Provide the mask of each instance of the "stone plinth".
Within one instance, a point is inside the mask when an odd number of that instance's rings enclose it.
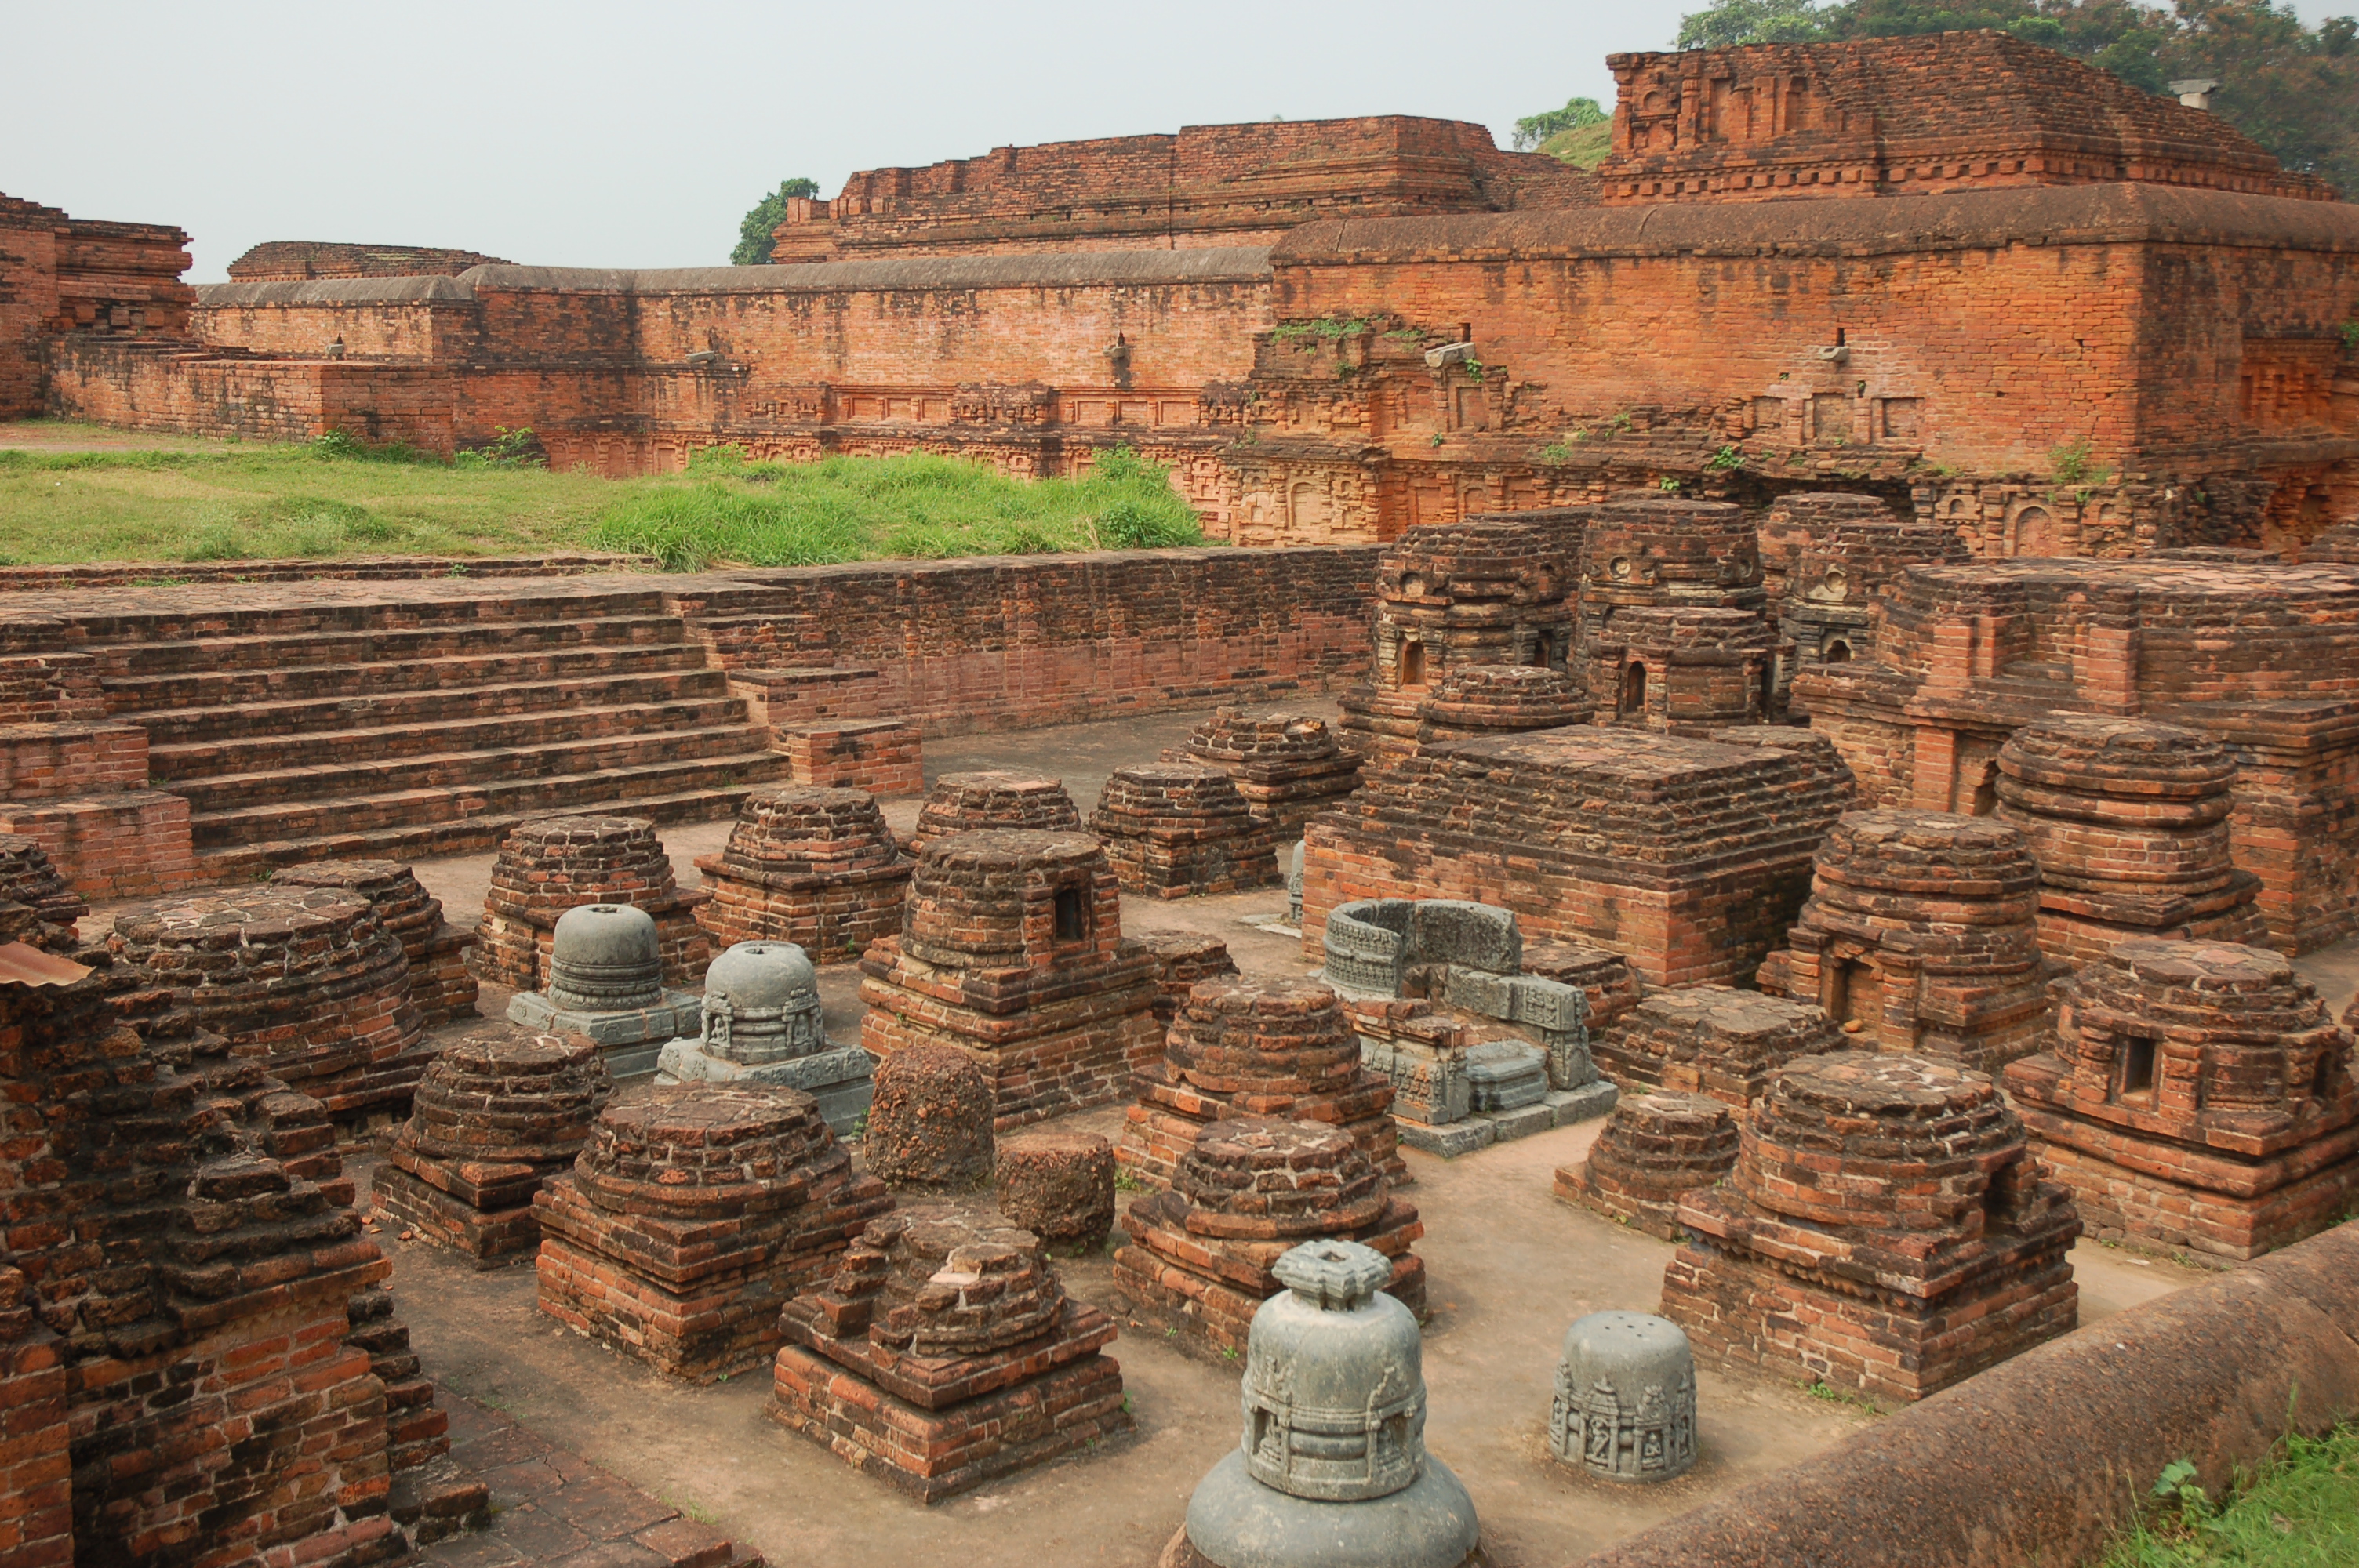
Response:
[[[656,1091],[648,1098],[604,1108],[572,1173],[552,1177],[534,1200],[544,1237],[538,1267],[539,1310],[669,1376],[702,1383],[766,1358],[779,1345],[778,1310],[788,1297],[829,1279],[853,1236],[893,1206],[882,1183],[855,1172],[810,1097],[788,1087],[709,1085]]]
[[[840,1136],[848,1136],[867,1112],[871,1100],[872,1060],[858,1045],[837,1045],[825,1032],[815,969],[800,946],[783,942],[756,941],[736,944],[722,954],[707,970],[697,1038],[677,1038],[661,1047],[656,1065],[658,1084],[695,1082],[750,1082],[791,1087],[814,1096],[828,1124]]]
[[[1781,604],[1796,590],[1796,567],[1802,554],[1826,543],[1838,530],[1881,524],[1908,526],[1885,500],[1875,495],[1843,492],[1797,492],[1777,496],[1756,530],[1764,588],[1773,604]]]
[[[1886,809],[1849,814],[1837,824],[1816,858],[1812,893],[1789,937],[1790,948],[1766,960],[1757,982],[1765,991],[1818,1004],[1862,1047],[1944,1056],[1990,1073],[2039,1047],[2053,1017],[2046,989],[2060,968],[2042,956],[2035,917],[2040,870],[2023,834],[2003,821],[1942,813]]]
[[[2055,958],[2077,964],[2100,959],[2122,940],[2146,936],[2175,936],[2267,946],[2270,938],[2257,901],[2260,879],[2233,863],[2231,824],[2238,769],[2234,752],[2217,739],[2195,730],[2128,718],[2060,715],[2017,730],[1997,754],[1998,816],[2025,832],[2039,865],[2038,923],[2041,945]]]
[[[1678,1206],[1683,1194],[1713,1186],[1731,1172],[1738,1155],[1740,1131],[1728,1105],[1705,1096],[1664,1092],[1624,1096],[1600,1130],[1584,1161],[1558,1169],[1553,1188],[1559,1197],[1665,1239],[1679,1239]]]
[[[590,904],[623,904],[644,909],[657,925],[664,984],[684,988],[700,978],[712,955],[711,940],[695,915],[707,895],[701,890],[681,890],[652,822],[624,816],[563,816],[526,821],[513,830],[498,850],[470,966],[480,980],[521,991],[541,991],[550,979],[550,948],[557,922],[568,910]]]
[[[1323,957],[1326,916],[1336,905],[1361,899],[1457,899],[1512,911],[1527,939],[1556,939],[1603,946],[1623,955],[1644,980],[1659,986],[1747,980],[1785,934],[1809,891],[1811,854],[1852,798],[1852,778],[1825,739],[1797,730],[1754,727],[1691,738],[1626,727],[1582,727],[1438,744],[1370,776],[1352,800],[1317,818],[1306,831],[1303,942],[1306,957]]]
[[[451,1248],[489,1268],[537,1250],[541,1234],[532,1201],[549,1177],[570,1169],[588,1139],[592,1121],[613,1096],[613,1084],[594,1044],[581,1036],[560,1037],[493,1028],[469,1036],[438,1054],[418,1087],[412,1112],[373,1179],[373,1206],[429,1241]]]
[[[2284,957],[2267,949],[2206,941],[2131,939],[2087,966],[2064,986],[2054,1045],[2010,1065],[2005,1081],[2044,1160],[2073,1192],[2089,1232],[2104,1238],[2178,1249],[2215,1261],[2252,1258],[2340,1222],[2359,1189],[2359,1094],[2351,1078],[2351,1038]]]
[[[995,1167],[995,1107],[991,1077],[967,1053],[947,1045],[920,1043],[905,1047],[886,1059],[875,1075],[875,1096],[862,1149],[865,1168],[892,1186],[962,1192],[989,1181]]]
[[[1661,1312],[1687,1331],[1701,1359],[1760,1369],[1785,1379],[1804,1376],[1878,1400],[1917,1400],[2075,1326],[2078,1295],[2066,1253],[2081,1229],[2068,1188],[2045,1179],[2021,1125],[1987,1076],[1926,1057],[1841,1051],[1788,1066],[1747,1114],[1740,1157],[1727,1184],[1681,1199],[1679,1224],[1690,1234],[1666,1271]]]
[[[1008,1223],[1035,1234],[1049,1249],[1080,1255],[1095,1250],[1110,1232],[1114,1217],[1115,1163],[1113,1147],[1106,1139],[1092,1132],[1020,1134],[999,1144],[995,1187],[999,1212]]]
[[[1398,1186],[1409,1179],[1398,1152],[1389,1080],[1365,1066],[1358,1039],[1335,993],[1327,986],[1302,981],[1208,980],[1196,986],[1165,1038],[1163,1054],[1136,1075],[1138,1102],[1129,1108],[1117,1155],[1122,1169],[1144,1185],[1168,1187],[1204,1127],[1241,1115],[1332,1124],[1343,1130],[1379,1173]]]
[[[1188,1349],[1217,1353],[1243,1350],[1256,1309],[1282,1287],[1270,1268],[1288,1249],[1313,1238],[1359,1241],[1391,1261],[1391,1276],[1382,1288],[1417,1313],[1424,1305],[1425,1269],[1409,1247],[1424,1232],[1414,1206],[1397,1195],[1346,1130],[1323,1124],[1246,1116],[1206,1127],[1182,1161],[1171,1189],[1134,1201],[1124,1222],[1130,1243],[1115,1251],[1113,1288],[1135,1315],[1180,1331]]]
[[[1780,1068],[1800,1057],[1843,1050],[1848,1042],[1833,1020],[1818,1006],[1720,986],[1702,986],[1651,993],[1591,1045],[1598,1068],[1627,1093],[1659,1090],[1704,1096],[1740,1108],[1761,1095]]]
[[[1676,603],[1620,609],[1591,646],[1583,672],[1592,691],[1601,694],[1601,720],[1658,729],[1769,722],[1783,714],[1782,672],[1793,651],[1757,611]]]
[[[880,1059],[917,1043],[947,1044],[968,1052],[993,1078],[998,1124],[1004,1129],[1114,1099],[1127,1092],[1133,1073],[1154,1058],[1160,1038],[1151,1009],[1158,994],[1153,957],[1120,934],[1120,889],[1099,841],[1083,834],[996,830],[955,834],[929,841],[919,854],[900,935],[879,940],[862,960],[863,1046]]]
[[[1159,1028],[1168,1030],[1197,984],[1204,980],[1234,978],[1239,972],[1224,943],[1216,937],[1185,930],[1152,930],[1140,933],[1136,940],[1153,957],[1158,993],[1152,1011]]]
[[[1788,582],[1771,586],[1781,633],[1793,645],[1796,664],[1843,663],[1873,653],[1872,611],[1891,583],[1913,566],[1959,563],[1971,559],[1971,550],[1951,527],[1898,521],[1885,514],[1871,521],[1845,522],[1821,527],[1796,551]]]
[[[72,952],[80,944],[75,933],[76,923],[90,913],[87,902],[71,888],[38,840],[20,835],[0,833],[0,902],[20,904],[32,913],[35,926],[22,938],[47,951],[62,954]]]
[[[1525,665],[1467,665],[1447,671],[1418,708],[1416,738],[1420,747],[1436,741],[1565,727],[1589,723],[1597,708],[1576,679],[1561,669]]]
[[[1064,832],[1082,829],[1082,816],[1060,778],[1003,771],[979,771],[940,774],[922,809],[908,844],[913,853],[933,839],[953,833],[994,829]]]
[[[655,1071],[665,1042],[701,1031],[701,1003],[697,997],[664,989],[660,930],[647,912],[626,904],[590,904],[565,911],[552,931],[550,975],[547,991],[519,991],[510,998],[506,1017],[511,1023],[539,1032],[584,1034],[603,1048],[608,1070],[615,1076],[634,1076]]]
[[[870,1225],[847,1252],[831,1281],[786,1303],[779,1324],[789,1342],[776,1357],[773,1414],[783,1425],[822,1443],[847,1463],[932,1502],[1131,1429],[1118,1364],[1101,1353],[1117,1334],[1106,1313],[1070,1299],[1033,1234],[958,1219],[896,1216]]]
[[[1609,1028],[1641,1000],[1641,986],[1626,957],[1606,949],[1578,943],[1544,940],[1526,940],[1522,951],[1522,971],[1534,977],[1556,980],[1582,990],[1586,1002],[1585,1027],[1592,1039]]]
[[[853,962],[872,940],[897,932],[913,862],[902,852],[873,796],[862,790],[793,785],[754,790],[742,803],[728,844],[720,855],[698,857],[696,865],[712,897],[698,912],[699,922],[723,946],[757,939],[799,946],[817,963]]]
[[[1322,719],[1281,711],[1256,712],[1223,707],[1192,731],[1185,748],[1164,752],[1162,762],[1191,761],[1219,769],[1232,777],[1256,821],[1268,828],[1278,844],[1294,840],[1311,816],[1352,793],[1357,787],[1362,762],[1361,755],[1343,745],[1336,731]]]
[[[1190,762],[1136,765],[1116,769],[1108,778],[1088,825],[1099,838],[1124,891],[1166,899],[1236,892],[1280,884],[1276,836],[1251,810],[1234,780],[1219,768]]]
[[[413,1090],[434,1054],[408,991],[408,963],[397,938],[380,923],[366,900],[341,890],[262,887],[170,901],[118,915],[107,947],[147,985],[169,992],[169,1005],[190,1027],[225,1037],[232,1056],[254,1059],[287,1086],[321,1102],[338,1123],[352,1129],[408,1115]]]
[[[441,902],[429,894],[408,865],[384,859],[320,861],[277,870],[270,881],[285,887],[344,889],[367,900],[381,924],[397,938],[408,961],[410,995],[427,1029],[477,1017],[477,982],[467,968],[466,956],[475,938],[473,933],[459,930],[444,919]]]
[[[1693,1357],[1686,1336],[1674,1323],[1650,1314],[1610,1311],[1580,1317],[1569,1328],[1556,1372],[1549,1430],[1550,1451],[1559,1461],[1599,1478],[1624,1483],[1652,1483],[1674,1478],[1691,1470],[1698,1457],[1696,1393]]]

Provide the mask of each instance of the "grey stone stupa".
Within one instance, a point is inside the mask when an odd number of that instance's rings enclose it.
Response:
[[[814,1096],[824,1119],[839,1136],[849,1134],[871,1106],[874,1061],[860,1045],[838,1046],[825,1033],[815,968],[801,946],[780,941],[758,940],[733,945],[707,970],[699,1035],[674,1039],[662,1047],[657,1065],[658,1083],[746,1082],[791,1087]]]
[[[1550,1449],[1560,1462],[1607,1480],[1650,1483],[1673,1478],[1690,1470],[1698,1459],[1696,1385],[1690,1343],[1678,1325],[1658,1315],[1609,1310],[1576,1319],[1567,1333],[1556,1378],[1549,1425]]]
[[[1202,1479],[1190,1498],[1185,1528],[1166,1547],[1159,1568],[1463,1568],[1483,1563],[1475,1509],[1462,1483],[1423,1444],[1427,1404],[1418,1323],[1407,1308],[1381,1291],[1393,1268],[1383,1255],[1356,1242],[1321,1240],[1294,1247],[1271,1267],[1286,1291],[1262,1303],[1251,1325],[1243,1386],[1244,1440]]]
[[[660,1043],[699,1030],[700,1003],[694,996],[664,989],[657,926],[647,912],[625,904],[590,904],[569,910],[558,919],[553,932],[548,991],[519,991],[511,1000],[506,1016],[511,1022],[543,1033],[585,1034],[601,1045],[609,1073],[617,1079],[654,1071]]]

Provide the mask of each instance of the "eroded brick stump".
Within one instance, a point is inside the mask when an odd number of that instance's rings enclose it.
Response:
[[[1110,1232],[1115,1214],[1115,1159],[1109,1141],[1094,1133],[1030,1133],[1011,1138],[999,1145],[995,1185],[999,1212],[1010,1224],[1037,1235],[1047,1248],[1080,1255],[1094,1250]]]
[[[1527,665],[1462,665],[1445,672],[1418,709],[1417,741],[1421,747],[1437,741],[1587,724],[1597,708],[1574,677],[1561,669]]]
[[[1118,1364],[1101,1353],[1117,1333],[1104,1311],[1070,1299],[1033,1234],[959,1218],[894,1216],[868,1226],[826,1285],[788,1302],[779,1322],[788,1342],[776,1358],[772,1414],[784,1425],[824,1444],[841,1458],[931,1503],[1130,1429]]]
[[[605,1108],[572,1172],[550,1178],[534,1200],[543,1236],[538,1265],[539,1310],[670,1377],[703,1383],[767,1357],[779,1345],[778,1311],[787,1297],[829,1278],[854,1234],[894,1206],[881,1182],[855,1171],[809,1095],[786,1087],[699,1085]]]
[[[1140,933],[1136,940],[1153,957],[1158,993],[1152,1010],[1159,1029],[1168,1030],[1200,981],[1237,977],[1239,971],[1224,943],[1219,938],[1190,931],[1156,930]]]
[[[429,1241],[452,1248],[487,1268],[536,1251],[541,1237],[532,1201],[549,1177],[570,1168],[588,1139],[591,1123],[613,1095],[613,1085],[597,1045],[582,1036],[554,1036],[491,1025],[443,1051],[429,1068],[417,1091],[412,1112],[373,1179],[373,1206]]]
[[[1060,778],[998,770],[982,770],[940,775],[921,811],[908,845],[913,854],[933,839],[953,833],[994,829],[1066,832],[1082,830],[1082,816]]]
[[[427,1029],[476,1018],[478,986],[465,961],[474,939],[473,934],[458,929],[444,919],[441,902],[429,894],[408,865],[384,859],[320,861],[277,870],[270,881],[289,887],[343,889],[366,900],[381,923],[400,943],[409,966],[410,996]]]
[[[1253,813],[1234,782],[1221,769],[1194,762],[1161,762],[1118,768],[1108,777],[1088,827],[1101,839],[1124,891],[1166,899],[1229,892],[1282,884],[1274,831]]]
[[[992,1082],[984,1068],[964,1052],[952,1046],[920,1043],[896,1052],[877,1065],[862,1150],[863,1162],[870,1173],[892,1186],[961,1191],[989,1182],[995,1167],[995,1104]]]
[[[515,827],[499,849],[470,963],[480,980],[521,991],[543,991],[550,979],[550,956],[556,923],[569,909],[600,903],[627,904],[644,910],[657,924],[663,984],[685,988],[701,977],[712,956],[711,939],[697,920],[697,910],[708,896],[702,890],[681,890],[652,822],[625,816],[566,816],[529,820]]]
[[[916,1044],[943,1044],[968,1052],[992,1077],[998,1126],[1003,1130],[1118,1098],[1161,1044],[1152,1008],[1158,993],[1153,957],[1121,934],[1119,889],[1103,848],[1085,834],[991,829],[929,839],[919,853],[900,935],[879,940],[862,958],[863,1046],[881,1061]]]
[[[1165,752],[1164,762],[1190,761],[1220,769],[1232,778],[1256,820],[1269,829],[1280,846],[1295,840],[1310,816],[1352,793],[1358,785],[1363,758],[1343,744],[1336,731],[1320,718],[1283,711],[1257,712],[1224,707],[1193,730],[1184,749]]]
[[[2219,942],[2146,939],[2125,941],[2066,982],[2053,1045],[2008,1067],[2005,1082],[2043,1159],[2073,1192],[2088,1231],[2103,1238],[2174,1249],[2220,1261],[2253,1258],[2340,1222],[2359,1190],[2359,1090],[2351,1078],[2351,1037],[2283,956],[2267,949]]]
[[[22,835],[0,834],[0,901],[21,905],[32,914],[34,923],[21,938],[44,950],[60,954],[71,953],[80,945],[74,930],[77,922],[90,913],[87,902],[71,889],[37,840]]]
[[[1737,1123],[1727,1105],[1704,1096],[1656,1092],[1622,1098],[1600,1131],[1584,1161],[1558,1169],[1553,1186],[1558,1196],[1667,1240],[1679,1238],[1678,1205],[1684,1193],[1714,1186],[1734,1166],[1740,1143]]]
[[[1397,1195],[1354,1140],[1342,1129],[1317,1123],[1245,1116],[1204,1128],[1181,1162],[1171,1189],[1134,1201],[1124,1223],[1129,1243],[1115,1251],[1113,1287],[1132,1314],[1179,1331],[1190,1350],[1243,1352],[1255,1312],[1282,1287],[1270,1268],[1291,1247],[1312,1238],[1362,1242],[1391,1261],[1393,1276],[1384,1289],[1418,1314],[1424,1308],[1425,1265],[1409,1249],[1423,1231],[1415,1206]]]
[[[754,791],[743,801],[727,846],[721,855],[699,857],[695,862],[712,896],[696,916],[722,947],[755,939],[794,943],[821,964],[855,961],[870,942],[897,931],[913,861],[902,852],[872,795],[860,790],[789,785]]]
[[[288,1087],[320,1101],[336,1123],[352,1129],[408,1115],[414,1088],[435,1054],[409,996],[408,962],[397,938],[382,925],[365,899],[338,889],[258,888],[176,900],[118,915],[107,947],[146,984],[168,993],[168,1005],[194,1028],[224,1037],[233,1054],[255,1059]]]
[[[1909,1401],[1940,1390],[2075,1326],[2078,1294],[2066,1253],[2081,1229],[2068,1188],[2046,1179],[2017,1119],[1988,1076],[1926,1057],[1845,1051],[1805,1059],[1786,1068],[1748,1112],[1738,1161],[1727,1183],[1681,1198],[1678,1221],[1689,1237],[1666,1271],[1661,1312],[1688,1331],[1699,1359],[1814,1379],[1877,1399]]]
[[[1762,1095],[1779,1068],[1799,1057],[1843,1050],[1848,1041],[1830,1015],[1817,1006],[1720,986],[1701,986],[1649,994],[1608,1031],[1591,1039],[1592,1055],[1598,1068],[1627,1094],[1658,1090],[1701,1095],[1740,1108]]]
[[[2198,731],[2148,721],[2111,717],[2059,715],[2017,730],[1998,752],[1998,816],[2023,830],[2038,862],[2038,939],[2051,957],[2078,965],[2102,958],[2124,939],[2167,935],[2259,946],[2272,946],[2259,903],[2260,878],[2233,863],[2231,826],[2239,764],[2227,744]]]
[[[1397,1186],[1409,1182],[1390,1110],[1395,1092],[1387,1079],[1364,1066],[1361,1044],[1333,989],[1314,982],[1213,979],[1197,984],[1167,1035],[1162,1054],[1136,1074],[1137,1103],[1129,1108],[1116,1158],[1124,1170],[1146,1186],[1168,1187],[1205,1127],[1243,1115],[1329,1123],[1345,1131],[1378,1173]]]

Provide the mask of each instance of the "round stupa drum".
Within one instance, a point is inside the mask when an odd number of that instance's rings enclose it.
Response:
[[[663,1005],[662,972],[657,925],[648,913],[631,905],[603,903],[580,906],[560,915],[553,930],[549,998],[558,1008],[590,1012],[619,1012],[654,1008]]]

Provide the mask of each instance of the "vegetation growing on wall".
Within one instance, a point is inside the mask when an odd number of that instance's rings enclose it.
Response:
[[[788,200],[815,198],[820,189],[816,181],[808,178],[799,177],[783,180],[776,190],[765,196],[742,219],[739,239],[730,256],[732,265],[767,265],[773,256],[773,231],[786,220],[786,204]]]

